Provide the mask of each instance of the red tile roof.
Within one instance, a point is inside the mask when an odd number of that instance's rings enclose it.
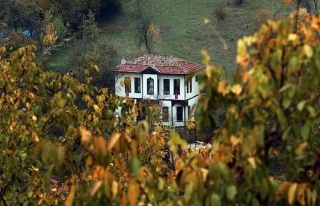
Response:
[[[131,61],[128,61],[125,63],[117,66],[116,69],[117,72],[132,73],[140,73],[149,68],[150,68],[157,72],[157,73],[164,74],[190,74],[190,73],[198,71],[204,68],[204,65],[203,65],[185,60],[178,58],[170,56],[163,56],[152,54],[147,54],[145,55],[137,58]]]

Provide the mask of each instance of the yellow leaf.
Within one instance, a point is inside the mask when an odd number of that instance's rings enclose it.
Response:
[[[232,92],[238,96],[239,96],[242,91],[242,87],[238,84],[234,85],[233,85],[231,89]]]
[[[293,33],[290,33],[288,36],[288,40],[291,41],[295,41],[297,39],[298,35]]]
[[[246,70],[245,69],[242,73],[242,74],[241,78],[243,83],[246,83],[248,80],[248,71]]]
[[[39,170],[39,169],[33,166],[32,165],[32,170],[36,171],[37,173]]]
[[[90,141],[92,136],[90,131],[86,130],[84,127],[80,127],[81,137],[81,141],[82,143],[86,143]]]
[[[295,153],[298,155],[302,154],[302,153],[308,146],[308,142],[303,142],[295,149]]]
[[[37,118],[34,114],[32,117],[33,122],[34,121],[38,120],[37,119]]]
[[[118,141],[121,135],[120,133],[114,133],[110,138],[108,144],[107,148],[109,152],[111,149],[112,151],[112,149]]]
[[[221,80],[223,81],[220,81],[218,85],[218,89],[217,89],[219,93],[220,93],[224,96],[226,94],[227,82],[225,80]]]
[[[95,111],[95,112],[99,112],[100,110],[99,106],[95,104],[93,107]]]
[[[313,55],[313,51],[312,47],[308,45],[304,45],[303,48],[303,50],[305,54],[308,58],[311,58]]]
[[[130,205],[134,206],[135,205],[136,205],[138,198],[140,195],[140,191],[139,186],[136,182],[135,180],[131,180],[129,183],[128,193],[128,197]]]
[[[289,205],[292,205],[294,201],[295,197],[296,190],[298,185],[299,184],[295,183],[291,185],[289,189],[287,198]]]
[[[31,106],[31,105],[28,101],[26,104],[26,107],[29,111]]]
[[[236,145],[240,143],[241,143],[242,140],[240,140],[242,139],[233,135],[230,137],[230,140],[233,146],[234,145],[235,146]]]
[[[90,195],[93,196],[94,196],[94,195],[98,190],[101,186],[102,185],[102,181],[97,181],[99,182],[95,182],[90,191]]]
[[[202,174],[203,181],[205,182],[207,179],[207,178],[209,171],[207,169],[203,168],[200,169],[200,170]]]
[[[253,157],[249,157],[251,158],[248,158],[248,161],[253,168],[254,170],[256,167],[256,163],[254,158]]]
[[[68,196],[67,197],[65,202],[65,206],[71,206],[73,205],[73,201],[75,193],[75,185],[72,185]]]
[[[284,0],[284,3],[289,4],[293,1],[291,0]]]
[[[35,142],[39,142],[40,140],[39,136],[36,134],[38,133],[32,132],[32,137]]]
[[[112,184],[112,196],[115,197],[116,197],[116,196],[118,193],[118,183],[115,181],[113,181]]]

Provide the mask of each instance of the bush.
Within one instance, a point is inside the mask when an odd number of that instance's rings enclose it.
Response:
[[[70,35],[71,33],[70,24],[68,23],[64,24],[64,23],[61,17],[55,17],[52,22],[56,30],[58,36],[58,40],[59,38],[60,40]]]
[[[105,38],[99,38],[96,42],[88,41],[83,40],[80,47],[75,51],[73,55],[75,58],[74,62],[76,62],[77,68],[75,72],[80,79],[84,79],[86,70],[93,65],[97,65],[100,71],[97,73],[92,74],[94,77],[92,83],[96,86],[101,87],[105,86],[110,88],[114,88],[114,77],[113,68],[117,65],[118,55],[117,49]]]
[[[238,6],[242,5],[244,2],[244,0],[235,0],[235,5]]]
[[[90,11],[87,16],[84,16],[81,23],[79,27],[82,33],[82,37],[85,38],[89,38],[91,39],[97,36],[99,31],[97,24],[95,20],[95,13],[94,13]]]
[[[267,20],[271,20],[275,17],[273,17],[273,13],[269,10],[265,9],[259,9],[261,10],[257,11],[253,17],[254,18],[253,21],[253,28],[255,31],[263,24],[267,22]]]
[[[15,32],[17,33],[13,33],[9,36],[0,41],[0,45],[2,45],[10,52],[14,51],[21,47],[28,45],[37,45],[37,43],[34,38],[23,36],[25,35],[21,32]],[[6,56],[5,54],[4,56]]]
[[[221,21],[226,19],[227,13],[225,10],[225,8],[221,6],[218,6],[218,7],[214,9],[213,14],[214,12],[214,15],[218,21]]]

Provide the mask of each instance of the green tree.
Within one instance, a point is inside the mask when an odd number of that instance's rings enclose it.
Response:
[[[212,148],[206,147],[191,151],[187,150],[187,143],[176,133],[169,133],[159,126],[153,131],[149,130],[148,120],[136,123],[135,119],[141,111],[131,98],[122,99],[110,94],[106,88],[98,89],[90,85],[91,70],[88,71],[85,81],[80,82],[71,75],[65,75],[44,71],[41,65],[35,62],[34,47],[30,46],[19,49],[8,57],[0,59],[0,110],[1,114],[0,129],[0,200],[3,205],[59,205],[64,201],[66,205],[188,205],[319,205],[320,177],[319,127],[320,113],[319,95],[320,79],[320,63],[318,57],[320,53],[320,16],[313,15],[300,21],[290,18],[275,22],[270,21],[262,26],[255,34],[239,40],[237,62],[240,68],[231,82],[224,78],[222,69],[213,65],[208,54],[203,51],[203,62],[206,66],[204,72],[198,76],[199,87],[207,92],[202,96],[197,108],[196,123],[198,129],[216,124],[215,114],[218,109],[225,111],[225,117],[220,128],[212,133]],[[53,174],[58,176],[69,187],[65,193],[61,193],[54,187],[49,189],[49,181]],[[158,116],[159,108],[150,105],[147,112],[149,117]],[[174,158],[174,168],[170,169],[164,160],[170,152]],[[123,109],[121,115],[117,116],[115,112],[120,105]],[[1,48],[1,52],[6,53],[5,49]]]
[[[95,38],[98,34],[99,30],[97,24],[95,20],[95,13],[94,13],[91,11],[90,11],[87,16],[83,16],[82,21],[79,27],[82,33],[82,37],[85,38],[91,39]]]
[[[65,179],[71,178],[72,174],[80,174],[85,168],[82,162],[84,151],[80,146],[80,127],[88,129],[95,134],[106,136],[112,133],[114,129],[121,128],[120,122],[116,117],[114,112],[117,107],[124,104],[121,100],[108,92],[108,89],[99,89],[81,82],[70,75],[64,75],[45,71],[40,64],[35,61],[35,47],[27,46],[14,52],[7,58],[1,58],[0,63],[0,109],[1,113],[0,132],[0,143],[1,147],[0,160],[1,165],[0,172],[0,199],[2,205],[17,205],[21,204],[34,205],[38,204],[45,205],[60,205],[62,200],[57,190],[49,190],[49,180],[52,174],[58,175],[63,183]],[[85,80],[91,79],[92,72],[89,72]],[[121,123],[130,125],[130,119],[125,120]],[[0,52],[4,53],[6,49],[2,48]],[[47,178],[43,179],[43,172]],[[126,106],[130,106],[129,101]]]

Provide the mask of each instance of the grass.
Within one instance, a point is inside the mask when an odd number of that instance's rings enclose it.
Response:
[[[153,52],[158,54],[175,56],[192,61],[201,63],[201,50],[204,49],[208,51],[212,58],[213,63],[225,67],[230,77],[236,66],[235,60],[237,40],[245,35],[253,34],[254,30],[253,28],[255,15],[262,9],[269,10],[275,15],[280,17],[287,16],[294,7],[283,4],[281,0],[261,0],[249,1],[238,7],[229,4],[224,0],[174,0],[163,0],[159,1],[151,0],[146,0],[143,6],[143,11],[144,15],[152,20],[160,29],[160,33],[159,37],[153,46]],[[138,20],[134,4],[129,2],[124,5],[124,6],[121,14],[106,22],[102,21],[99,24],[101,31],[100,37],[107,37],[116,47],[120,57],[124,56],[131,59],[147,52],[143,46],[138,47],[137,30]],[[72,59],[73,50],[77,49],[77,43],[74,43],[52,58],[48,65],[50,69],[58,71],[68,71],[73,65]],[[214,8],[223,7],[227,15],[225,20],[219,20],[214,17]],[[226,51],[223,45],[219,38],[218,34],[222,37],[228,47]],[[210,24],[206,25],[202,22],[206,18],[210,19]]]

